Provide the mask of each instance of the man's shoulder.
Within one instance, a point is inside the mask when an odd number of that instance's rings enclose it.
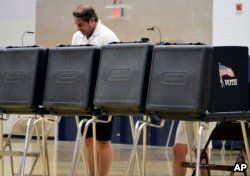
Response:
[[[110,42],[114,42],[114,41],[118,42],[119,40],[115,33],[110,29],[106,26],[102,24],[101,24],[100,28],[99,37],[103,39],[105,41],[109,43]]]
[[[100,27],[100,32],[103,34],[114,34],[114,32],[109,28],[103,24],[101,22]]]

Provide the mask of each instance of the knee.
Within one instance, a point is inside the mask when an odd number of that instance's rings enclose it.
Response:
[[[93,138],[86,138],[85,143],[87,148],[90,149],[88,148],[93,148]]]
[[[187,146],[184,144],[176,144],[173,149],[174,157],[176,159],[181,159],[185,158],[188,152]]]
[[[111,141],[98,141],[98,148],[100,151],[103,150],[111,149],[112,145],[111,147]]]

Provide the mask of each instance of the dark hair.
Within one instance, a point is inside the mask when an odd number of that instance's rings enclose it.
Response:
[[[76,9],[73,12],[73,16],[77,18],[82,18],[84,21],[89,22],[93,16],[95,19],[95,21],[98,21],[98,17],[93,8],[93,7],[81,4],[79,5],[78,5]]]

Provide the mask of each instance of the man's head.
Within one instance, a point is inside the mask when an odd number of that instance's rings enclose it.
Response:
[[[95,29],[96,25],[98,21],[98,18],[96,14],[94,9],[90,6],[85,5],[81,4],[79,5],[78,5],[76,9],[73,11],[74,21],[76,25],[78,30],[82,32],[82,34],[86,35],[88,39],[91,36]]]

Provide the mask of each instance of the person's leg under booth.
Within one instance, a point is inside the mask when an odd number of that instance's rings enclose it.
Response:
[[[186,174],[186,168],[185,168],[180,165],[181,163],[186,161],[186,157],[188,153],[188,143],[186,131],[185,126],[185,122],[187,126],[188,135],[190,139],[189,140],[191,147],[195,147],[196,146],[195,135],[195,123],[193,122],[187,122],[181,121],[178,126],[176,135],[175,144],[173,148],[174,159],[173,162],[173,175],[176,176],[185,176]],[[205,148],[204,147],[208,139],[216,124],[216,122],[211,122],[206,124],[208,128],[208,129],[203,131],[202,135],[201,148]],[[201,170],[201,174],[202,176],[206,176],[207,174],[206,170]]]
[[[96,126],[97,150],[96,148],[97,152],[98,172],[99,170],[98,176],[108,176],[110,172],[113,156],[112,146],[111,141],[112,132],[113,120],[109,123],[97,123]],[[93,147],[93,142],[92,125],[90,125],[87,134],[86,138],[87,156],[90,174],[90,176],[94,176],[95,175],[94,170],[94,166]],[[108,118],[109,117],[105,116],[100,119],[104,120],[107,120]]]

